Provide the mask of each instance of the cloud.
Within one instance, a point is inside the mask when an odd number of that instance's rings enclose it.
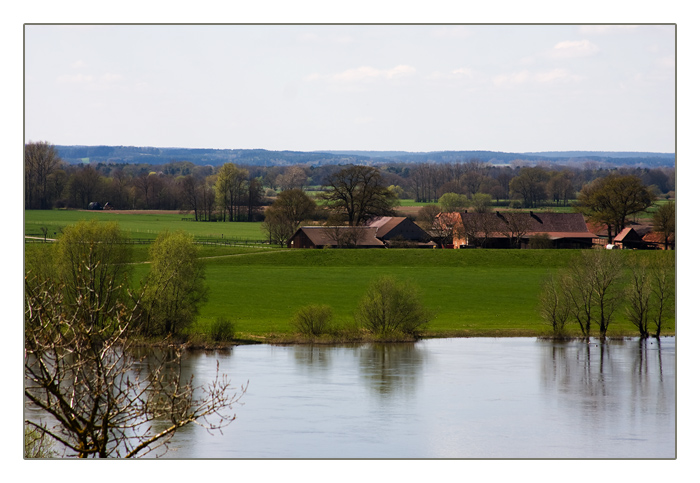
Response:
[[[550,53],[550,57],[557,58],[568,58],[585,57],[594,55],[600,50],[597,46],[588,40],[582,40],[578,41],[563,41],[556,44]]]
[[[573,82],[581,80],[581,77],[571,74],[565,69],[550,69],[552,70],[537,72],[532,72],[525,70],[509,74],[498,75],[493,78],[493,83],[498,86],[507,86],[527,84],[549,84],[567,82]]]
[[[58,77],[56,81],[63,83],[70,83],[81,84],[92,83],[95,79],[93,75],[77,74],[65,74]]]
[[[79,74],[65,74],[58,76],[56,80],[60,83],[69,84],[77,84],[96,89],[104,89],[123,80],[123,76],[119,74],[107,73],[97,76],[89,74],[77,73]]]
[[[308,81],[315,81],[324,79],[339,83],[351,83],[366,82],[378,80],[392,80],[413,75],[417,71],[414,67],[407,65],[398,65],[389,69],[379,69],[368,66],[362,66],[357,68],[349,69],[339,73],[328,76],[322,76],[317,73],[313,73],[304,78]]]
[[[427,78],[431,80],[447,80],[470,79],[474,79],[476,75],[474,71],[470,68],[462,67],[453,70],[447,73],[445,72],[435,71],[430,74]]]

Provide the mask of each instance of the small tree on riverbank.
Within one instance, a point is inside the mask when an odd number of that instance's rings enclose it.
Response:
[[[419,335],[420,331],[426,328],[433,315],[422,305],[417,287],[408,281],[401,282],[392,277],[386,276],[372,281],[365,295],[360,301],[355,317],[359,325],[364,327],[374,334],[385,336],[394,333],[402,334],[414,337]]]
[[[333,315],[331,307],[327,305],[309,305],[303,307],[297,311],[291,323],[304,335],[311,336],[319,336],[329,331],[331,322]]]
[[[181,231],[173,232],[165,231],[160,234],[150,248],[151,268],[146,281],[143,306],[145,310],[142,331],[147,335],[175,335],[193,322],[198,312],[199,306],[207,299],[208,289],[205,284],[205,270],[203,262],[197,257],[197,247],[194,243],[194,236]]]
[[[556,281],[557,286],[552,286],[556,282],[545,283],[544,291],[541,297],[541,311],[549,323],[563,315],[561,307],[568,307],[569,317],[577,323],[584,338],[590,337],[591,324],[598,325],[600,338],[605,339],[610,322],[622,299],[622,261],[618,253],[611,251],[589,250],[581,252],[580,256],[573,259],[569,266]],[[563,326],[564,322],[557,322],[553,327]]]
[[[540,314],[552,329],[555,337],[563,337],[565,333],[565,326],[571,314],[571,301],[566,295],[562,289],[561,278],[550,274],[543,283],[540,295]]]

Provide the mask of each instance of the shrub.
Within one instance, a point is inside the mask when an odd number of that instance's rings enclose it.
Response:
[[[332,318],[332,308],[326,305],[308,305],[298,310],[293,318],[292,323],[303,335],[312,335],[317,336],[327,332],[330,328],[330,322]]]
[[[235,326],[233,322],[229,319],[224,317],[218,317],[214,322],[211,328],[211,336],[214,341],[219,342],[232,342],[235,338]]]
[[[417,336],[421,330],[425,328],[432,317],[431,313],[424,308],[420,300],[418,289],[410,282],[399,282],[392,277],[386,276],[372,281],[367,292],[360,302],[355,317],[358,324],[364,327],[374,334],[385,336],[394,333],[400,333],[413,336]]]
[[[545,233],[540,234],[535,234],[529,238],[529,248],[534,249],[548,249],[553,248],[553,244],[549,234]]]

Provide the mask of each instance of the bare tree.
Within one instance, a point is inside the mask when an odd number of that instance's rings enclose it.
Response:
[[[180,354],[155,366],[146,377],[141,379],[129,336],[137,322],[138,304],[130,308],[120,303],[106,309],[97,301],[80,298],[75,303],[80,310],[70,310],[64,302],[62,286],[50,280],[40,281],[29,272],[25,280],[25,396],[29,402],[52,416],[56,423],[53,427],[30,419],[25,422],[40,434],[51,438],[64,449],[64,456],[89,457],[137,457],[159,449],[167,450],[167,444],[176,431],[189,424],[199,424],[210,432],[219,431],[235,419],[235,415],[224,412],[238,402],[246,388],[241,387],[241,393],[230,394],[230,384],[226,376],[217,377],[206,387],[193,387],[192,380],[183,380],[180,375]],[[100,327],[90,324],[80,314],[101,310],[113,323]],[[164,429],[154,433],[151,426],[157,421],[165,424]]]
[[[63,448],[65,456],[90,457],[135,457],[165,446],[176,431],[189,424],[198,424],[210,431],[218,431],[236,418],[228,411],[244,392],[231,394],[228,378],[217,376],[208,386],[194,387],[191,381],[181,377],[178,352],[160,360],[143,378],[138,369],[142,365],[133,348],[133,335],[140,330],[145,316],[142,301],[150,288],[162,295],[176,272],[157,280],[159,287],[145,285],[136,296],[129,293],[122,250],[118,245],[119,233],[112,225],[102,226],[84,222],[65,232],[58,246],[61,262],[52,267],[52,254],[28,260],[25,278],[25,398],[55,420],[53,427],[30,419],[25,423],[40,435],[48,436]],[[156,432],[151,429],[156,421],[164,428]]]
[[[572,310],[571,301],[566,295],[562,288],[560,277],[556,277],[551,274],[545,278],[540,295],[540,314],[544,319],[552,328],[555,336],[560,337],[564,336],[564,330]]]
[[[199,221],[200,219],[202,209],[201,190],[199,185],[204,181],[196,178],[191,174],[188,174],[179,180],[178,182],[180,189],[180,199],[181,205],[184,209],[193,211],[195,217],[195,221]]]
[[[469,213],[462,215],[462,226],[464,231],[464,235],[468,244],[474,243],[477,247],[483,247],[487,245],[489,239],[497,232],[499,224],[496,217],[490,213]]]
[[[651,286],[650,282],[648,264],[645,260],[638,260],[631,268],[630,279],[626,289],[627,297],[629,302],[625,311],[627,319],[638,329],[641,338],[646,339],[649,335],[648,326],[650,311]]]
[[[651,264],[650,268],[651,302],[650,317],[654,327],[654,337],[659,338],[662,329],[675,314],[675,259],[672,257],[660,257]]]
[[[362,225],[367,221],[376,216],[391,216],[395,214],[393,208],[395,201],[395,195],[388,188],[380,172],[377,168],[365,166],[350,166],[333,173],[326,181],[327,191],[321,194],[320,198],[325,201],[327,207],[337,215],[342,215],[349,225],[354,226]]]
[[[600,250],[591,250],[582,252],[580,257],[574,258],[561,280],[562,290],[570,302],[572,310],[571,315],[578,324],[584,337],[588,338],[590,334],[591,322],[598,325],[600,338],[605,339],[612,316],[622,300],[623,291],[620,283],[622,278],[622,261],[616,252]]]
[[[304,167],[296,165],[287,168],[284,173],[279,175],[274,183],[284,191],[286,190],[297,189],[303,190],[307,183],[308,178],[307,173]]]
[[[676,213],[675,202],[667,202],[659,207],[653,216],[653,230],[659,232],[664,236],[664,249],[668,250],[670,238],[675,235],[675,223]]]
[[[506,212],[496,212],[496,215],[503,220],[504,224],[501,225],[501,234],[509,238],[512,248],[519,248],[522,238],[531,230],[532,222],[532,218],[528,213]]]
[[[454,242],[455,238],[462,238],[464,234],[461,223],[461,213],[456,213],[447,212],[445,213],[439,213],[434,217],[432,225],[429,231],[432,237],[434,237],[440,244],[443,247]]]
[[[61,160],[55,147],[51,143],[45,142],[30,142],[25,145],[24,152],[25,174],[25,208],[35,208],[46,209],[51,208],[50,197],[51,193],[50,184],[50,176],[60,164]]]
[[[282,245],[293,235],[303,221],[312,217],[316,209],[316,202],[300,189],[293,189],[281,192],[273,204],[266,210],[264,223],[262,229],[269,234],[270,241]]]
[[[362,238],[364,227],[360,226],[345,226],[334,223],[334,219],[330,218],[327,225],[324,228],[325,235],[336,244],[338,248],[353,248],[357,246]]]

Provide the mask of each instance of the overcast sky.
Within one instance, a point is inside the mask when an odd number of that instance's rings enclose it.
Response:
[[[25,30],[25,140],[45,140],[55,144],[114,145],[203,148],[260,148],[274,150],[402,150],[406,151],[487,150],[514,152],[567,150],[675,152],[675,27],[670,25],[611,26],[560,25],[423,25],[415,26],[214,25],[87,26],[26,25]]]

